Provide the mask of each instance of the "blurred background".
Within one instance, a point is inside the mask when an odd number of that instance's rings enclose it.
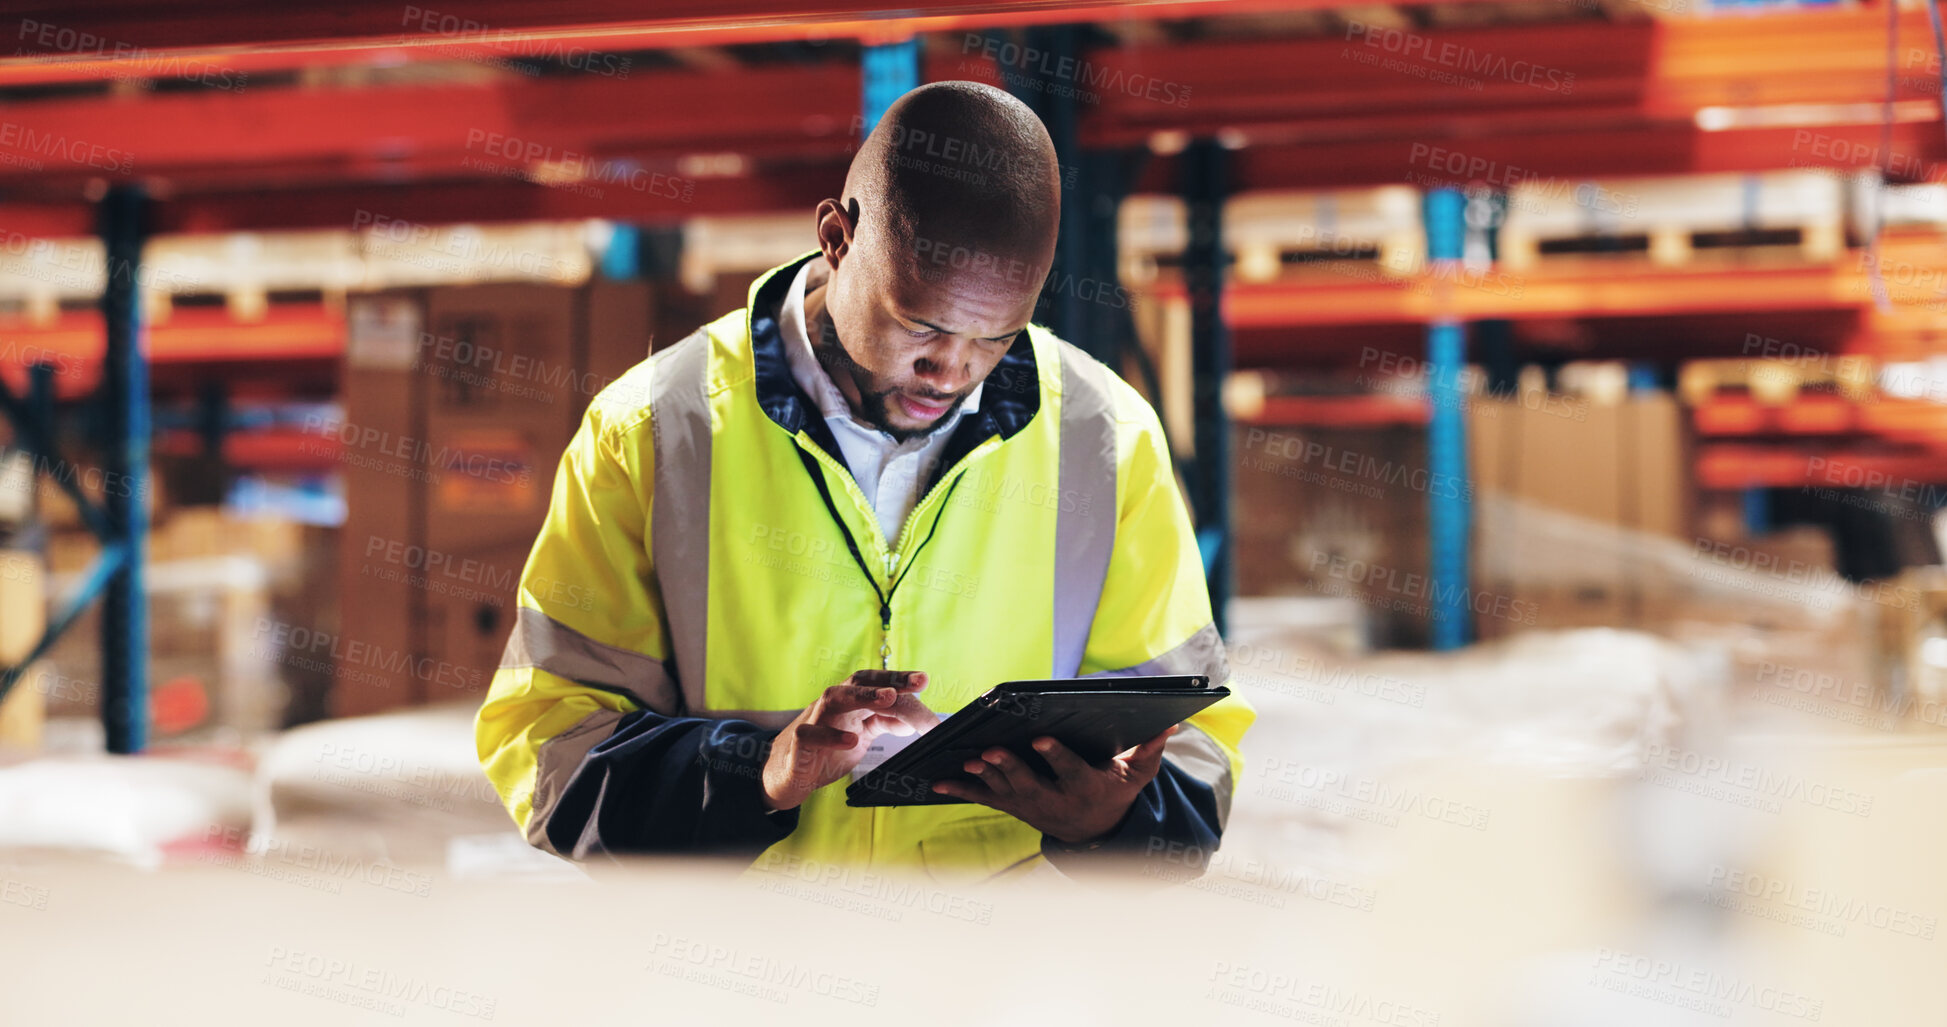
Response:
[[[1947,177],[1939,13],[1932,4],[1546,0],[1348,5],[1300,0],[931,4],[889,13],[760,0],[708,3],[140,4],[76,1],[40,9],[0,3],[0,948],[23,1016],[145,1015],[183,1023],[243,1009],[292,1021],[511,1019],[616,1011],[853,1020],[894,1012],[979,1023],[1043,1012],[1091,1023],[1179,1016],[1349,1024],[1938,1023],[1947,795]],[[813,247],[812,212],[893,97],[944,78],[1006,88],[1044,118],[1062,163],[1062,244],[1035,320],[1116,367],[1163,414],[1239,688],[1260,708],[1223,851],[1091,887],[892,878],[829,866],[777,881],[673,862],[578,868],[526,848],[476,766],[470,724],[512,623],[515,586],[563,448],[592,396],[651,351],[740,306],[757,275]],[[996,950],[1014,953],[1009,991],[941,1001]],[[1134,952],[1103,946],[1097,932],[1158,938]],[[1049,907],[1091,930],[1042,928]]]

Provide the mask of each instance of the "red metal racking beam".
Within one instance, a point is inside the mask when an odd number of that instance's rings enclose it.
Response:
[[[1091,92],[1082,132],[1095,145],[1142,145],[1156,133],[1232,132],[1250,144],[1236,156],[1235,183],[1242,189],[1302,188],[1477,178],[1500,186],[1527,177],[1739,171],[1792,166],[1870,167],[1879,162],[1877,116],[1884,84],[1883,22],[1872,8],[1629,24],[1592,21],[1394,35],[1363,27],[1325,39],[1212,41],[1106,48],[1090,52],[1070,80]],[[256,196],[295,186],[386,191],[403,182],[489,181],[533,173],[535,160],[488,151],[510,138],[537,157],[639,160],[660,171],[681,154],[723,152],[748,157],[753,173],[722,189],[724,209],[759,209],[781,187],[765,180],[841,173],[851,140],[859,72],[846,61],[801,66],[499,79],[473,83],[341,89],[285,87],[41,101],[10,107],[13,136],[0,132],[0,176],[17,198],[62,200],[84,179],[115,176],[95,156],[126,154],[129,174],[162,182],[165,199],[237,203],[254,217],[276,217]],[[1947,151],[1936,121],[1897,122],[1890,157],[1896,177],[1936,178]],[[946,46],[932,56],[926,78],[967,77],[1005,84],[1024,72],[1025,58],[999,67],[981,50],[963,57]],[[1934,109],[1934,74],[1918,57],[1897,82],[1905,119]],[[1696,112],[1706,106],[1766,108],[1792,124],[1738,124],[1732,114],[1721,132],[1699,127]],[[1027,21],[1083,9],[1056,5],[979,5],[980,16]],[[1142,187],[1169,190],[1174,162],[1163,158],[1152,165]],[[1462,74],[1482,83],[1479,91],[1421,77],[1414,70]],[[1107,5],[1146,17],[1167,16],[1167,5]],[[155,61],[140,54],[113,73],[155,71]],[[1901,26],[1924,39],[1925,15],[1913,11]],[[552,197],[534,206],[586,207]],[[1827,115],[1790,105],[1838,105]],[[468,220],[500,217],[497,204]],[[384,207],[376,194],[351,206]],[[573,21],[570,12],[526,15]],[[247,224],[242,214],[212,222]],[[1366,63],[1372,54],[1402,64]]]
[[[1761,446],[1748,444],[1716,443],[1699,445],[1694,464],[1696,484],[1703,489],[1740,489],[1756,487],[1797,488],[1856,488],[1910,490],[1923,483],[1947,483],[1947,451],[1885,451],[1862,446],[1809,447],[1800,442],[1789,446]]]
[[[1430,404],[1422,397],[1375,394],[1337,396],[1266,396],[1260,409],[1235,418],[1242,423],[1269,426],[1360,428],[1402,426],[1424,427],[1432,414]]]
[[[321,303],[272,304],[261,321],[237,323],[226,309],[190,307],[176,309],[166,321],[147,327],[148,357],[161,373],[171,364],[206,363],[252,363],[299,360],[335,360],[343,354],[345,329],[342,316]],[[0,375],[18,390],[24,386],[26,365],[45,362],[55,368],[54,384],[58,398],[69,399],[90,394],[98,381],[106,339],[99,311],[64,311],[53,325],[36,326],[21,320],[0,320]]]
[[[197,59],[220,64],[242,54],[277,54],[285,67],[329,61],[345,53],[416,54],[438,59],[541,57],[587,60],[583,53],[829,38],[889,39],[925,32],[1128,19],[1171,19],[1337,7],[1336,0],[952,0],[890,10],[766,0],[570,0],[540,4],[510,0],[433,0],[419,5],[377,0],[284,3],[271,18],[253,5],[202,0],[195,2],[131,3],[126,0],[68,0],[60,5],[26,9],[0,23],[18,54],[0,61],[0,66],[93,65],[119,54],[123,63]]]

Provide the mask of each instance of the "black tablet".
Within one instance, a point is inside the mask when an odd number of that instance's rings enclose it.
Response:
[[[993,747],[1011,750],[1040,773],[1049,774],[1048,765],[1029,743],[1044,735],[1055,737],[1089,763],[1098,763],[1150,739],[1230,694],[1228,687],[1211,688],[1204,676],[1132,676],[1007,682],[994,687],[853,781],[846,791],[848,805],[856,807],[945,804],[967,801],[933,792],[930,785],[939,780],[965,778],[964,762]]]

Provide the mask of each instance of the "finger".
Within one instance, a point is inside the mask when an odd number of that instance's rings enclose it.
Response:
[[[841,684],[828,687],[818,702],[812,720],[827,721],[838,715],[856,710],[889,708],[896,702],[898,694],[895,688]]]
[[[1125,766],[1131,775],[1146,779],[1155,775],[1159,770],[1167,739],[1177,731],[1174,725],[1171,729],[1141,744],[1126,751],[1117,757],[1117,761]]]
[[[1052,737],[1045,736],[1034,740],[1034,749],[1047,761],[1057,780],[1065,783],[1081,780],[1096,770],[1070,749]]]
[[[928,677],[925,672],[865,669],[854,672],[847,680],[846,684],[870,688],[889,687],[901,692],[917,692],[924,689],[928,681]]]
[[[996,796],[1012,794],[1013,788],[1006,776],[996,767],[991,765],[981,758],[973,758],[966,761],[963,766],[964,771],[982,784]]]
[[[935,727],[941,722],[941,718],[911,694],[900,694],[890,708],[876,708],[862,715],[861,725],[873,735],[890,734],[904,737],[923,733]]]
[[[816,723],[808,722],[799,724],[795,730],[795,738],[799,747],[825,749],[843,749],[857,745],[858,737],[854,732]]]
[[[915,695],[911,693],[900,693],[890,709],[877,714],[895,718],[907,725],[915,732],[924,732],[940,724],[940,717]]]
[[[1009,792],[1016,794],[1030,793],[1047,787],[1047,782],[1028,764],[1012,752],[1005,749],[993,749],[984,754],[984,760],[995,768],[1007,783]]]
[[[888,734],[901,737],[908,737],[917,733],[916,729],[910,724],[899,718],[875,713],[871,715],[864,725],[864,730],[874,736]]]
[[[1133,762],[1159,756],[1169,738],[1179,731],[1181,725],[1172,725],[1169,729],[1148,740],[1117,754],[1117,758],[1125,762]]]
[[[1005,800],[983,785],[977,782],[953,780],[943,780],[932,783],[931,790],[936,793],[991,807],[1007,812],[1002,804]]]

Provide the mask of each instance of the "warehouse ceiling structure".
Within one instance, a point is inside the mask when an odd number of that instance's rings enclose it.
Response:
[[[1204,3],[965,4],[865,22],[788,4],[664,5],[682,12],[644,22],[624,4],[467,4],[463,11],[375,4],[292,10],[275,37],[243,7],[77,3],[12,19],[13,55],[0,57],[0,90],[12,129],[0,137],[0,221],[27,235],[74,235],[90,231],[89,188],[127,178],[151,184],[163,232],[349,226],[358,210],[411,209],[420,222],[592,217],[651,220],[795,206],[845,160],[857,137],[858,42],[923,36],[926,78],[959,77],[1005,84],[1047,67],[1044,56],[988,31],[1043,22],[1095,22],[1090,45],[1066,76],[1088,92],[1080,133],[1090,147],[1148,147],[1161,153],[1138,188],[1166,191],[1176,176],[1169,156],[1187,136],[1218,136],[1237,150],[1236,190],[1309,189],[1402,183],[1412,171],[1503,181],[1535,176],[1660,175],[1822,166],[1861,170],[1876,166],[1887,83],[1885,21],[1876,7],[1660,20],[1652,4],[1486,3],[1401,7],[1214,1]],[[1945,158],[1924,13],[1901,15],[1912,66],[1893,83],[1895,177],[1922,175]],[[689,184],[688,191],[646,184],[638,170]]]
[[[292,4],[271,24],[246,4],[81,2],[18,10],[0,28],[13,42],[0,60],[0,256],[96,232],[97,200],[116,183],[143,188],[154,232],[204,234],[315,230],[408,240],[460,224],[604,221],[645,226],[810,208],[838,180],[862,132],[863,48],[916,37],[925,79],[968,78],[1022,91],[1058,87],[1077,92],[1075,140],[1089,151],[1135,155],[1134,195],[1180,196],[1196,139],[1222,146],[1228,195],[1450,185],[1504,191],[1621,176],[1732,175],[1811,169],[1931,184],[1947,157],[1936,59],[1924,10],[1861,6],[1783,11],[1697,10],[1693,0],[1544,0],[1353,6],[1299,0],[936,4],[877,15],[779,0],[645,5],[608,2]],[[1751,335],[1793,337],[1823,350],[1918,354],[1947,334],[1941,314],[1918,303],[1874,303],[1879,268],[1947,265],[1936,231],[1890,236],[1876,259],[1699,259],[1681,266],[1558,258],[1520,273],[1520,288],[1464,280],[1438,292],[1297,265],[1274,277],[1231,282],[1224,309],[1239,367],[1345,362],[1376,346],[1411,353],[1434,317],[1505,320],[1523,351],[1670,359],[1737,353]],[[177,361],[277,369],[324,386],[341,324],[335,306],[271,289],[242,315],[188,306],[152,320],[150,345],[163,382]],[[86,366],[99,351],[100,318],[87,305],[46,299],[0,367],[14,381],[24,353],[59,352]],[[1074,54],[1037,50],[1032,29],[1082,24]],[[1166,301],[1187,293],[1168,260],[1147,288]],[[83,373],[55,383],[66,394],[92,387]]]

